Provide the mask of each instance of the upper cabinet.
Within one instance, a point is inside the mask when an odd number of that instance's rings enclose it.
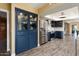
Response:
[[[27,28],[27,24],[28,16],[23,14],[24,13],[20,13],[17,15],[18,17],[17,21],[18,19],[18,29],[19,31],[23,29],[26,30]]]
[[[33,15],[30,15],[30,30],[35,30],[37,27],[37,17]]]
[[[63,21],[51,21],[51,27],[62,27],[63,25]]]
[[[17,9],[16,12],[17,23],[16,27],[17,25],[17,29],[18,31],[25,30],[36,30],[37,28],[37,21],[38,17],[37,14],[36,14],[26,11],[19,9],[21,10]]]

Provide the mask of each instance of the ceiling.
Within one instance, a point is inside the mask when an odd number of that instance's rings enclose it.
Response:
[[[47,15],[52,14],[56,12],[62,11],[70,8],[78,6],[79,8],[79,3],[58,3],[54,4],[57,5],[54,9],[52,4],[52,8],[50,10],[50,8],[46,11],[42,12],[40,15],[44,16]]]
[[[78,22],[79,24],[79,19],[73,19],[69,20],[66,20],[63,22],[68,23],[77,23]]]
[[[28,3],[34,8],[38,8],[46,4],[44,3]]]
[[[46,13],[44,13],[44,16],[46,16],[46,14],[50,16],[56,16],[57,21],[59,19],[60,20],[58,17],[58,16],[61,16],[61,12],[64,11],[65,14],[67,14],[67,15],[65,15],[67,17],[63,19],[66,19],[66,20],[69,19],[69,16],[71,16],[71,19],[74,15],[79,15],[77,14],[78,12],[75,13],[75,11],[77,11],[77,9],[74,9],[74,11],[71,10],[73,9],[74,7],[76,7],[76,6],[78,7],[79,6],[79,4],[72,3],[71,5],[70,3],[66,3],[59,6],[58,8],[51,9],[46,12]],[[29,3],[33,8],[39,8],[45,5],[46,3]],[[71,20],[65,21],[69,23],[71,23],[71,22],[79,22],[78,18],[75,20],[72,21],[72,19]],[[68,9],[70,9],[70,11],[67,11]],[[57,16],[57,15],[59,15]],[[74,18],[73,19],[74,19]]]
[[[44,16],[52,20],[59,21],[59,20],[63,20],[72,19],[79,18],[78,16],[79,14],[78,7],[75,7],[71,8],[61,11],[51,14]]]

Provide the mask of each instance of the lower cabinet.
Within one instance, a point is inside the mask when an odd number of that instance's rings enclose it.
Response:
[[[48,35],[48,41],[51,41],[51,37],[49,36],[51,36],[51,32],[48,32],[47,37]]]
[[[27,50],[26,48],[26,44],[25,41],[24,43],[25,39],[21,39],[21,37],[19,41],[19,38],[15,39],[17,40],[16,47],[16,54],[17,54],[25,50]],[[22,44],[21,45],[21,43],[22,43]]]
[[[33,48],[37,47],[37,35],[36,31],[27,31],[22,33],[25,33],[23,34],[20,33],[19,35],[16,35],[16,54],[18,54],[24,51],[26,51]]]
[[[63,37],[63,31],[55,31],[55,32],[50,34],[50,38],[57,38],[62,39]]]
[[[21,34],[21,33],[18,35],[16,35],[16,54],[17,54],[26,50],[26,52],[29,48],[29,42],[28,37],[28,33],[25,34],[25,31],[24,34]]]
[[[36,31],[30,31],[29,36],[29,41],[30,45],[29,43],[29,49],[31,49],[37,46],[37,39],[36,35],[37,37]]]
[[[61,31],[56,31],[55,33],[55,37],[58,38],[62,39],[63,37],[63,32]]]

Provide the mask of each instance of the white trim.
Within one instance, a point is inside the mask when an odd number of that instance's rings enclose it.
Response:
[[[12,53],[11,56],[15,56],[15,53]]]
[[[0,9],[0,11],[8,13],[7,14],[7,52],[10,51],[10,43],[9,40],[10,42],[9,33],[10,33],[9,28],[9,11],[8,10]]]
[[[12,30],[11,28],[11,40],[12,38],[11,43],[11,54],[12,56],[16,55],[15,50],[15,8],[12,4],[11,9],[11,18],[12,22],[11,20],[12,25],[11,26]]]
[[[37,22],[38,26],[38,48],[40,46],[39,39],[39,15],[38,17],[38,24]]]

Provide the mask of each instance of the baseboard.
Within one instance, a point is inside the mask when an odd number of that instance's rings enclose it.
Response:
[[[7,49],[7,52],[11,50],[9,49]]]
[[[71,35],[71,33],[65,33],[67,34],[63,34],[66,35]]]
[[[38,44],[38,48],[40,45],[41,44]]]
[[[15,53],[11,53],[11,56],[15,56],[16,54]]]

